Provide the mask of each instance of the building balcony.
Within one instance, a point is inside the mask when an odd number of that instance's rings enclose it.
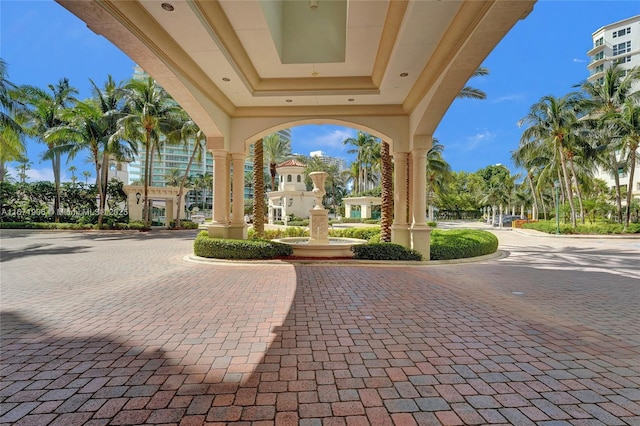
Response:
[[[591,57],[603,50],[605,49],[606,45],[606,43],[604,43],[598,46],[594,46],[591,50],[587,52],[587,55]]]
[[[587,69],[591,70],[604,63],[611,60],[613,58],[607,57],[606,56],[600,59],[594,60],[590,63],[587,65]]]

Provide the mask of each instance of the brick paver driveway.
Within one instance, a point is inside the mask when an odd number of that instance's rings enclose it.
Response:
[[[535,238],[507,230],[496,232],[508,256],[478,263],[420,266],[306,265],[282,263],[253,265],[203,264],[183,260],[190,251],[195,232],[109,233],[81,233],[2,231],[1,282],[2,369],[0,379],[0,423],[21,425],[234,424],[364,425],[369,424],[423,425],[490,424],[607,425],[640,424],[640,239]]]

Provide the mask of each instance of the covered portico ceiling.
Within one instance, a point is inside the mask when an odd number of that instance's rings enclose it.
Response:
[[[239,117],[267,117],[271,115],[299,117],[408,115],[420,133],[432,133],[458,92],[489,53],[519,19],[526,18],[536,0],[493,1],[475,0],[419,0],[415,1],[375,0],[56,0],[82,20],[95,32],[109,39],[169,91],[209,136],[220,136],[224,121]]]

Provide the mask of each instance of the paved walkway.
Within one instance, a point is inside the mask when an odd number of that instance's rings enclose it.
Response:
[[[640,239],[573,239],[531,236],[505,230],[495,230],[508,257],[476,263],[421,266],[345,266],[280,264],[232,265],[189,263],[182,258],[190,252],[195,232],[101,233],[2,231],[1,236],[1,329],[0,424],[31,425],[238,424],[271,425],[458,425],[462,424],[569,425],[640,425]]]

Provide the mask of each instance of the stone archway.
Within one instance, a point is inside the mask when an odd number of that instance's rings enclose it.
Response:
[[[164,202],[166,222],[167,229],[171,221],[175,219],[175,206],[179,192],[179,187],[167,186],[169,187],[148,187],[148,195],[151,200],[161,200]],[[123,189],[127,196],[127,204],[130,220],[135,221],[143,221],[143,208],[144,186],[140,185],[124,185]],[[184,218],[183,210],[180,214],[180,219]]]

